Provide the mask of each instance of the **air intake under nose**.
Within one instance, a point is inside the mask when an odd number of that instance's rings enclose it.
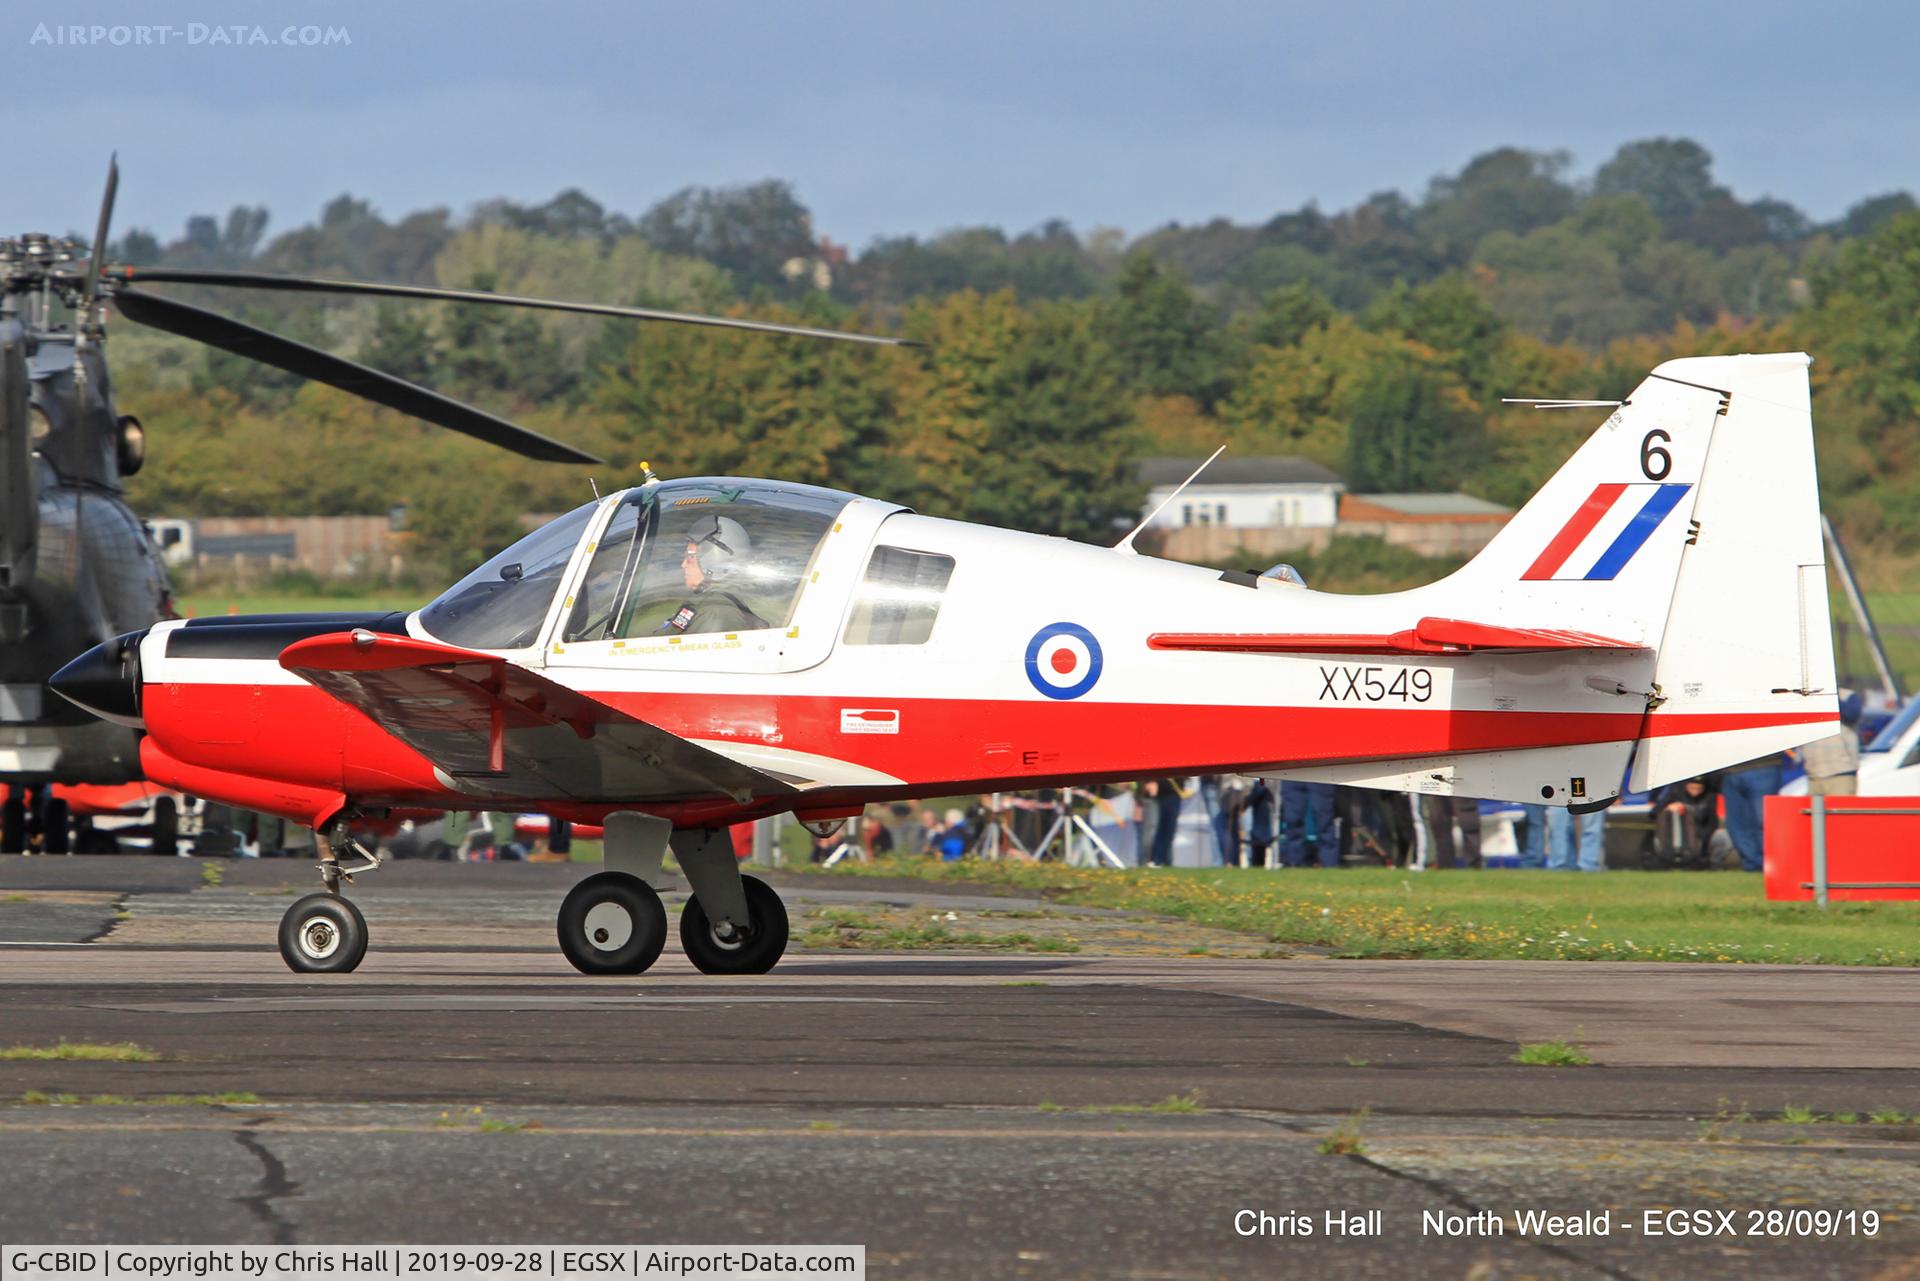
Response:
[[[145,728],[141,716],[141,679],[139,647],[146,634],[145,630],[124,634],[94,647],[62,667],[47,683],[54,692],[93,714],[107,720],[133,728]]]

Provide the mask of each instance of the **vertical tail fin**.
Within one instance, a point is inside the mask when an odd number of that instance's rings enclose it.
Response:
[[[1638,791],[1794,746],[1832,732],[1837,704],[1805,354],[1688,357],[1659,365],[1472,563],[1428,591],[1448,599],[1435,612],[1591,633],[1641,645],[1655,653],[1648,711],[1635,747],[1631,786]]]

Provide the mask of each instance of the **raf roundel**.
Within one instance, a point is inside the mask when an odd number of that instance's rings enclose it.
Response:
[[[1101,675],[1103,660],[1099,644],[1091,632],[1077,624],[1059,622],[1040,628],[1026,648],[1025,667],[1029,681],[1039,693],[1056,700],[1076,699],[1091,690]]]

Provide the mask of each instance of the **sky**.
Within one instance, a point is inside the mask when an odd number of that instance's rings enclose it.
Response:
[[[1714,154],[1717,178],[1744,199],[1773,195],[1827,220],[1865,196],[1920,187],[1920,95],[1912,69],[1920,7],[1889,3],[1560,3],[1555,0],[1146,3],[1090,0],[808,4],[797,0],[445,3],[435,0],[153,0],[98,3],[13,0],[0,15],[0,115],[14,154],[0,197],[0,234],[90,229],[110,151],[123,169],[115,232],[136,225],[173,239],[189,215],[265,203],[272,235],[313,220],[324,202],[346,190],[388,215],[497,197],[535,203],[576,185],[612,209],[634,215],[682,187],[787,178],[813,212],[816,230],[858,250],[874,238],[985,224],[1020,232],[1052,218],[1138,235],[1170,222],[1258,222],[1311,201],[1332,211],[1389,188],[1419,196],[1431,179],[1498,145],[1571,152],[1574,175],[1588,175],[1625,140],[1689,136]]]

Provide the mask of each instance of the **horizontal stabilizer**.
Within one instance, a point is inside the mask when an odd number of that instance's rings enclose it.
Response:
[[[1645,646],[1580,631],[1542,628],[1514,628],[1455,619],[1431,617],[1420,619],[1412,628],[1384,634],[1155,633],[1148,638],[1150,649],[1291,654],[1380,654],[1433,655],[1498,652],[1535,652],[1577,650],[1637,650]]]

